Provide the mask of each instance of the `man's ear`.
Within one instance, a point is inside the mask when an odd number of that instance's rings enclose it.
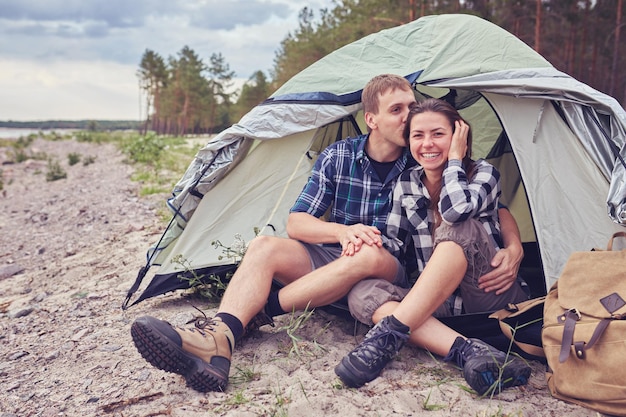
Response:
[[[375,121],[375,114],[374,114],[370,112],[366,112],[364,115],[364,119],[366,123],[370,130],[374,130],[377,126],[377,124]]]

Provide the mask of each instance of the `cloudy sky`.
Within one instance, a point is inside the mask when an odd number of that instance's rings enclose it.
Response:
[[[149,48],[164,57],[175,56],[186,44],[207,62],[212,53],[221,53],[238,78],[247,79],[257,70],[269,71],[281,40],[298,26],[298,13],[305,5],[315,11],[318,18],[321,7],[333,8],[331,0],[5,0],[0,0],[0,121],[106,119],[136,120],[144,117],[140,109],[140,95],[136,73],[144,51]]]

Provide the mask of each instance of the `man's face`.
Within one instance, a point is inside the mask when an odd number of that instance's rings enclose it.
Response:
[[[379,95],[379,100],[378,113],[366,113],[365,118],[368,125],[373,132],[384,140],[392,143],[398,146],[405,147],[405,142],[403,136],[403,132],[410,106],[416,103],[415,96],[411,90],[395,89],[390,89]]]

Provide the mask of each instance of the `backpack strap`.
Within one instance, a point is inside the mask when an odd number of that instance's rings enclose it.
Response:
[[[545,353],[543,347],[519,341],[514,336],[512,327],[504,321],[504,319],[517,316],[526,311],[538,305],[543,304],[545,300],[545,296],[543,296],[515,304],[511,303],[505,308],[492,313],[489,318],[497,319],[502,332],[508,339],[513,341],[517,346],[525,352],[534,356],[545,357]]]
[[[501,330],[504,335],[511,340],[521,349],[525,352],[535,356],[541,357],[545,357],[545,353],[542,347],[537,346],[532,344],[522,342],[516,339],[515,338],[511,328],[508,324],[501,320],[498,320]]]

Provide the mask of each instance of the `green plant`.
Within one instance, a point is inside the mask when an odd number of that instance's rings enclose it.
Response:
[[[233,243],[229,246],[225,246],[218,240],[210,242],[216,248],[222,248],[223,255],[218,256],[218,260],[227,259],[231,259],[236,265],[240,262],[245,254],[247,247],[245,242],[240,234],[236,234]],[[254,229],[255,237],[258,233],[258,230],[257,228]]]
[[[37,136],[35,135],[30,135],[26,137],[22,136],[20,137],[15,141],[13,143],[13,147],[17,149],[24,149],[28,147],[33,143]]]
[[[95,162],[96,158],[95,156],[87,156],[83,158],[83,166],[86,166],[91,164]]]
[[[209,299],[211,301],[219,301],[223,295],[227,285],[219,275],[213,274],[208,275],[202,274],[198,274],[195,270],[191,268],[191,264],[189,260],[184,258],[182,254],[178,254],[172,258],[171,263],[180,265],[185,271],[185,273],[177,275],[180,280],[188,281],[188,286],[202,296]],[[225,277],[227,280],[231,274]]]
[[[72,166],[78,163],[81,159],[81,155],[79,153],[75,153],[73,152],[68,154],[68,163],[71,167]]]
[[[422,408],[427,411],[435,411],[442,410],[448,407],[444,404],[429,404],[430,397],[432,392],[432,388],[427,395],[427,396],[422,403]]]
[[[66,171],[62,168],[57,160],[49,159],[47,168],[48,170],[46,173],[46,180],[49,182],[58,180],[63,179],[67,177]]]
[[[67,138],[66,135],[57,132],[53,130],[46,134],[40,131],[40,136],[46,140],[55,141],[63,140]]]
[[[249,402],[249,399],[246,398],[243,391],[239,390],[229,397],[225,403],[227,405],[229,405],[236,406],[245,404]]]
[[[315,309],[309,310],[307,306],[302,314],[297,315],[295,311],[292,311],[289,322],[286,324],[278,328],[277,331],[285,331],[289,337],[291,345],[288,355],[290,356],[294,354],[301,359],[301,354],[300,343],[302,339],[297,333],[305,323],[309,320]]]
[[[132,177],[133,181],[137,181],[142,183],[141,195],[145,195],[170,192],[186,169],[191,158],[197,153],[199,145],[190,145],[189,140],[184,138],[157,136],[152,132],[144,137],[136,134],[124,136],[118,143],[119,148],[127,157],[126,163],[132,163],[136,165],[135,172]]]
[[[346,387],[343,383],[339,378],[336,378],[331,381],[331,387],[336,390],[342,390],[346,388]]]
[[[104,131],[79,131],[74,134],[75,139],[79,142],[98,143],[96,144],[105,143],[119,141],[123,140],[124,135],[120,133],[114,132],[113,133]]]
[[[276,404],[276,408],[271,414],[271,416],[280,417],[287,417],[288,415],[286,407],[291,401],[291,398],[284,395],[279,384],[274,392]]]
[[[178,275],[179,279],[188,281],[189,287],[194,290],[202,296],[207,298],[211,301],[217,301],[221,299],[229,281],[234,272],[229,272],[222,276],[215,274],[206,275],[197,273],[191,266],[191,262],[180,253],[172,258],[171,262],[182,267],[185,272]],[[210,243],[217,249],[221,247],[223,255],[218,256],[219,260],[226,258],[232,260],[235,267],[243,259],[247,246],[240,234],[236,234],[232,246],[224,246],[220,241],[214,241]],[[255,235],[259,230],[255,228]]]
[[[17,148],[13,150],[13,156],[16,163],[18,163],[26,161],[29,157],[25,150],[21,148]]]
[[[245,368],[236,366],[236,370],[234,374],[229,379],[231,384],[235,385],[239,385],[245,383],[246,383],[260,379],[261,373],[256,371],[252,368]]]
[[[159,162],[162,151],[165,149],[166,145],[165,139],[153,133],[149,133],[144,136],[135,136],[130,138],[123,142],[121,146],[122,152],[128,156],[132,162],[144,163],[153,166],[159,166]]]
[[[88,293],[87,291],[80,291],[71,295],[71,299],[72,298],[82,299],[87,297]]]

